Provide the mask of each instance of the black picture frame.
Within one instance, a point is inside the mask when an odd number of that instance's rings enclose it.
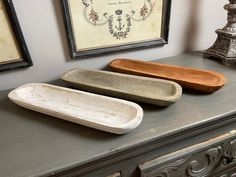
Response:
[[[16,13],[12,0],[0,0],[1,1],[2,1],[4,6],[11,26],[14,34],[16,36],[14,36],[18,45],[19,49],[21,53],[22,59],[19,61],[14,61],[1,64],[0,65],[0,71],[12,70],[13,69],[19,68],[32,66],[33,64],[25,41]]]
[[[76,58],[87,57],[101,55],[114,52],[118,52],[124,50],[133,50],[159,46],[164,46],[162,45],[168,44],[169,30],[170,17],[171,5],[171,0],[163,0],[163,8],[162,19],[161,36],[160,38],[155,40],[128,44],[115,46],[96,49],[94,49],[83,51],[77,51],[76,48],[76,44],[72,26],[72,24],[68,2],[68,0],[61,0],[61,6],[65,27],[66,35],[68,43],[69,51],[71,59]]]

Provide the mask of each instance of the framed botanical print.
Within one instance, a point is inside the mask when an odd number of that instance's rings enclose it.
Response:
[[[0,54],[0,71],[8,70],[23,67],[31,66],[32,64],[31,58],[29,53],[22,33],[16,14],[13,4],[11,0],[0,0]]]
[[[168,41],[168,35],[170,15],[171,0],[61,0],[62,8],[71,58],[82,56],[87,56],[128,49],[134,49],[166,44]]]

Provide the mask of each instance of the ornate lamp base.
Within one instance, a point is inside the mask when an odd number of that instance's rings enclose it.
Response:
[[[216,32],[218,35],[218,37],[212,47],[205,51],[204,56],[204,57],[208,58],[210,57],[219,58],[222,62],[223,64],[228,65],[236,63],[236,0],[229,0],[229,4],[224,5],[224,9],[228,11],[228,16],[227,20],[228,22],[224,28],[222,29],[216,30]]]
[[[213,46],[204,52],[204,57],[207,58],[211,57],[220,59],[224,65],[230,65],[236,63],[236,33],[229,33],[222,30],[216,30],[216,32],[218,35],[218,37]]]

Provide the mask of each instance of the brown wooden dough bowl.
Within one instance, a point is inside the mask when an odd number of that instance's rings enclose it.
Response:
[[[220,73],[212,71],[196,69],[188,67],[183,67],[164,64],[159,64],[161,63],[143,61],[127,59],[117,59],[112,61],[108,66],[114,71],[129,74],[139,75],[144,76],[153,77],[170,80],[174,81],[180,84],[182,87],[203,92],[207,93],[211,93],[223,87],[226,83],[226,79],[224,75]]]

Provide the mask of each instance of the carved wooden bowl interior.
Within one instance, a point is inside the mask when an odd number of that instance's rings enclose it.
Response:
[[[182,87],[203,92],[210,93],[215,91],[223,87],[226,83],[226,79],[224,75],[220,73],[212,71],[196,69],[188,67],[183,67],[164,64],[153,62],[149,62],[136,60],[126,59],[117,59],[112,61],[109,65],[112,70],[118,72],[137,75],[152,77],[156,78],[160,78],[174,81],[180,84]]]

